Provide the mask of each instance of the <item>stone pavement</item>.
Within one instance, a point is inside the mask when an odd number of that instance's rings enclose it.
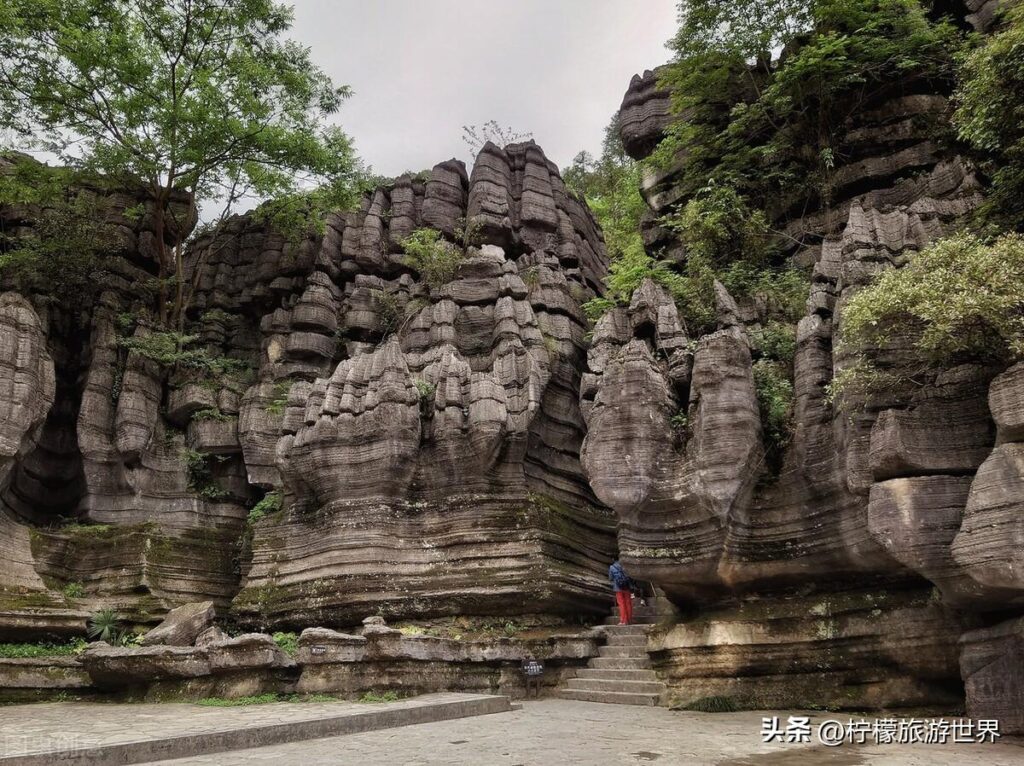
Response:
[[[563,700],[526,701],[519,711],[407,727],[201,757],[160,762],[160,766],[239,766],[246,764],[290,765],[431,766],[446,764],[471,766],[607,766],[626,764],[748,766],[1006,766],[1024,764],[1024,746],[999,742],[995,744],[848,746],[829,748],[819,745],[763,744],[760,736],[762,712],[709,714]],[[813,715],[812,721],[832,717],[845,721],[850,715]],[[788,713],[771,712],[784,720]]]
[[[135,704],[76,702],[5,706],[0,713],[0,766],[50,766],[54,764],[77,764],[81,766],[134,763],[277,744],[472,715],[491,714],[510,710],[509,699],[502,696],[452,693],[427,695],[391,703],[325,702],[285,702],[233,707],[210,707],[187,703]],[[221,756],[211,755],[215,764]]]

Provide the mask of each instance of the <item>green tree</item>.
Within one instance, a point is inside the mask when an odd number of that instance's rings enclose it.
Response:
[[[122,244],[107,221],[107,212],[102,193],[88,184],[88,180],[65,168],[51,168],[25,155],[10,153],[0,159],[0,288],[13,287],[18,290],[52,295],[66,305],[78,306],[84,303],[106,282],[104,254]]]
[[[767,65],[773,50],[811,28],[811,0],[735,0],[725,3],[714,0],[687,0],[678,4],[680,28],[670,44],[680,58],[690,58],[704,55],[710,52],[726,52],[747,60],[758,60]]]
[[[806,3],[753,0],[724,5],[706,0],[688,1],[681,5],[682,26],[672,45],[677,54],[661,78],[672,94],[674,109],[688,117],[674,124],[650,161],[662,167],[686,157],[678,180],[681,191],[689,197],[713,177],[719,184],[732,186],[756,207],[773,208],[776,216],[800,201],[828,202],[833,168],[844,160],[839,151],[848,120],[896,80],[929,79],[941,90],[953,87],[954,55],[960,44],[960,34],[951,22],[931,20],[928,7],[917,0],[814,0]],[[769,54],[785,42],[785,54],[772,63]]]
[[[959,84],[954,99],[957,107],[954,118],[960,137],[969,142],[979,151],[983,165],[993,177],[992,192],[982,211],[999,226],[1020,228],[1024,219],[1024,7],[1015,5],[1006,9],[1002,27],[964,57]]]
[[[453,243],[445,239],[439,230],[428,228],[420,228],[415,230],[401,242],[405,255],[402,262],[419,272],[431,290],[438,290],[455,277],[459,267],[465,259],[465,252]]]
[[[337,201],[351,194],[358,168],[349,139],[337,127],[326,126],[323,119],[336,111],[350,91],[336,85],[313,63],[307,49],[282,37],[291,24],[291,9],[269,0],[8,0],[0,5],[0,86],[7,94],[0,104],[0,129],[12,131],[35,149],[53,152],[68,166],[94,171],[116,183],[142,182],[150,203],[160,284],[157,312],[163,326],[182,328],[188,299],[184,248],[191,225],[182,212],[187,205],[171,204],[180,196],[199,204],[221,203],[224,216],[244,197],[285,197],[268,212],[285,220],[300,218],[312,202],[298,191],[318,185]]]
[[[626,154],[620,140],[617,114],[606,128],[600,157],[594,158],[589,152],[580,151],[563,174],[563,179],[569,189],[584,199],[601,227],[609,255],[613,260],[628,252],[644,251],[640,229],[642,216],[648,208],[640,193],[640,166]]]
[[[962,234],[942,240],[911,256],[907,266],[885,271],[867,287],[855,294],[842,310],[841,345],[855,350],[884,347],[898,333],[911,339],[916,353],[906,360],[907,364],[943,366],[968,361],[1007,362],[1024,356],[1024,236],[1008,233],[989,244],[973,235]]]

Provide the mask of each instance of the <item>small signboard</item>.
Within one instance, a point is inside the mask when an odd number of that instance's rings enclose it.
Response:
[[[323,645],[313,645],[310,649],[311,655],[322,655],[326,653],[327,647]]]

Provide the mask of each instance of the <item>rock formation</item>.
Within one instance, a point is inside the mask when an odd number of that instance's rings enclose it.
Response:
[[[459,161],[442,162],[423,178],[402,177],[369,193],[358,210],[328,214],[323,231],[292,242],[255,214],[240,216],[195,241],[187,257],[192,292],[187,331],[216,368],[165,364],[144,351],[155,326],[146,320],[143,285],[154,273],[148,216],[124,218],[131,194],[104,199],[120,247],[103,255],[112,279],[67,312],[44,295],[5,293],[0,302],[0,407],[5,407],[0,445],[0,513],[6,558],[0,630],[13,636],[82,632],[87,614],[111,606],[128,622],[154,624],[172,607],[201,600],[247,624],[269,627],[346,626],[378,612],[401,617],[537,614],[555,618],[601,613],[606,607],[602,571],[615,550],[611,514],[595,500],[578,461],[584,426],[578,403],[586,324],[579,305],[601,290],[607,261],[600,234],[585,205],[569,194],[539,147],[531,143],[484,147],[470,176]],[[406,262],[402,242],[417,229],[437,230],[458,264],[444,284],[430,282]],[[25,211],[7,210],[0,217],[31,227]],[[248,513],[268,493],[271,512]]]
[[[411,689],[508,687],[524,646],[411,638],[383,625],[383,616],[417,620],[473,615],[560,621],[608,612],[604,567],[617,550],[631,575],[652,582],[678,609],[678,619],[652,636],[654,664],[681,703],[722,695],[754,707],[910,708],[1002,718],[1005,731],[1021,731],[1024,591],[1024,363],[1005,369],[968,362],[868,393],[829,394],[829,384],[864,351],[885,371],[908,349],[900,332],[884,348],[848,349],[836,344],[845,303],[874,276],[951,231],[983,201],[984,182],[955,146],[937,141],[930,126],[948,119],[947,95],[920,82],[874,93],[844,128],[827,199],[776,200],[771,223],[793,243],[785,257],[810,273],[804,316],[795,324],[791,434],[774,453],[757,402],[755,339],[770,321],[765,301],[734,296],[716,281],[714,327],[703,333],[685,325],[673,297],[651,279],[589,329],[580,306],[602,292],[608,257],[593,217],[534,143],[483,147],[470,174],[456,159],[382,184],[354,210],[333,212],[299,239],[284,237],[259,210],[196,237],[188,253],[187,334],[207,363],[166,365],[145,350],[156,331],[146,286],[155,275],[153,215],[128,216],[142,196],[97,188],[112,237],[101,284],[73,304],[0,280],[0,639],[80,635],[91,612],[110,607],[127,623],[161,626],[137,649],[92,646],[81,661],[93,685],[240,693],[282,688],[353,693],[375,678]],[[655,70],[632,79],[618,118],[623,146],[633,158],[647,158],[676,119]],[[687,248],[659,219],[687,201],[677,162],[645,171],[643,239],[649,253],[681,264]],[[596,648],[590,635],[533,647],[569,672]],[[228,637],[213,617],[251,629],[301,629],[298,667],[265,633]],[[406,253],[409,237],[425,229],[449,267],[441,278]],[[991,26],[995,2],[971,1],[967,22],[982,31]],[[32,232],[33,212],[0,208],[6,230]],[[37,665],[6,670],[19,684],[37,683]],[[175,199],[179,219],[195,225],[190,199]],[[86,682],[76,665],[60,683],[76,689]],[[370,618],[361,635],[338,632]]]
[[[768,466],[752,374],[751,340],[766,320],[763,305],[737,302],[716,284],[717,332],[689,338],[669,294],[650,281],[634,294],[631,305],[610,310],[595,327],[581,390],[581,407],[588,426],[581,459],[596,496],[616,511],[623,563],[634,575],[650,580],[684,610],[680,622],[657,639],[656,658],[682,703],[720,694],[757,706],[819,704],[831,707],[955,707],[965,681],[971,714],[994,716],[1011,708],[1022,684],[1004,671],[1020,659],[1019,626],[1004,611],[1021,609],[1020,465],[1020,371],[964,365],[870,394],[847,393],[830,403],[826,387],[852,361],[854,351],[835,345],[843,303],[880,270],[902,266],[907,255],[951,231],[981,201],[984,188],[967,160],[933,140],[925,125],[945,114],[948,101],[939,93],[882,93],[848,124],[828,206],[796,216],[780,208],[773,223],[800,241],[788,258],[812,270],[805,315],[796,326],[792,434],[775,473]],[[647,156],[675,117],[654,72],[633,78],[618,119],[623,145],[635,159]],[[650,253],[684,260],[685,248],[654,221],[686,201],[679,188],[677,164],[645,175],[642,192],[651,210],[644,237]],[[869,350],[883,369],[902,352],[898,336],[889,348]]]

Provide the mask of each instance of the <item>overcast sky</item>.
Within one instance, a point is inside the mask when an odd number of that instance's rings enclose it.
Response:
[[[676,28],[676,0],[294,0],[295,23],[290,36],[311,47],[314,60],[339,84],[349,84],[356,93],[343,106],[336,119],[354,140],[358,153],[378,174],[391,175],[424,169],[453,156],[470,163],[469,151],[462,139],[462,126],[492,121],[532,135],[551,159],[563,168],[580,149],[599,151],[604,128],[618,107],[632,75],[662,63],[670,56],[665,44]]]

